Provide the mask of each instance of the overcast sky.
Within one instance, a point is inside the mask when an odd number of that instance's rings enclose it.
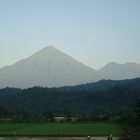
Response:
[[[82,62],[96,69],[98,69],[107,63],[113,61],[120,63],[133,62],[140,63],[140,0],[0,0],[0,67],[11,64],[21,59],[29,56],[39,50],[51,44],[52,45]]]

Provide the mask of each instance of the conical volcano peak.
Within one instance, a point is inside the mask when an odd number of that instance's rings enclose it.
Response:
[[[6,70],[4,69],[0,69],[0,88],[9,86],[13,87],[22,88],[27,88],[35,86],[50,87],[60,87],[65,86],[76,85],[98,81],[100,78],[95,70],[85,65],[66,54],[62,51],[58,49],[57,49],[51,45],[48,45],[50,46],[44,48],[36,53],[32,55],[27,58],[20,61],[12,65],[8,68]]]
[[[49,45],[45,48],[48,49],[56,49],[53,45]]]
[[[58,51],[58,49],[55,48],[53,45],[50,45],[46,47],[41,50],[42,51],[56,51],[57,50]]]
[[[37,52],[38,53],[33,54],[33,56],[38,56],[45,55],[52,54],[60,52],[60,51],[53,46],[51,45],[50,45],[46,47]]]

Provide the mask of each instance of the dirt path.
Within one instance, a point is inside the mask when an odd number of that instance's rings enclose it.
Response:
[[[0,137],[0,140],[88,140],[88,138],[86,137]],[[91,137],[90,140],[107,140],[107,137]],[[114,137],[113,140],[118,140],[118,138],[116,137]]]

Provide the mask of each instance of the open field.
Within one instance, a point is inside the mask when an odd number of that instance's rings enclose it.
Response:
[[[114,136],[118,136],[122,134],[123,133],[123,129],[117,124],[111,123],[47,123],[45,124],[0,124],[0,133],[1,137],[2,135],[9,136],[7,135],[29,136],[88,136],[86,135],[95,136],[106,136],[110,134],[113,134]]]

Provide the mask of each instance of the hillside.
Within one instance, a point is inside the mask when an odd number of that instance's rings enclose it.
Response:
[[[9,88],[0,90],[0,107],[2,107],[10,111],[20,111],[25,112],[23,111],[34,112],[54,112],[57,114],[64,114],[68,112],[77,113],[87,113],[102,114],[106,114],[110,112],[115,111],[125,106],[133,106],[137,100],[140,96],[140,78],[138,79],[129,80],[121,81],[109,81],[110,82],[110,86],[106,85],[107,81],[102,81],[97,84],[94,83],[93,86],[95,88],[91,88],[92,86],[87,85],[87,87],[91,87],[87,90],[86,85],[74,89],[68,90],[60,88],[47,88],[35,87],[27,89],[19,90],[21,89],[13,89]],[[93,90],[97,88],[99,88],[99,83],[101,83],[101,87],[105,87],[101,90]]]

